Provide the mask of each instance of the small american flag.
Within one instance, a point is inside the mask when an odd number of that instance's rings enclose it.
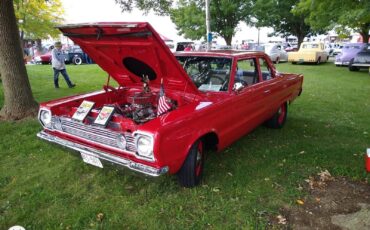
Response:
[[[170,110],[171,106],[167,103],[166,98],[164,91],[163,84],[163,79],[161,79],[160,91],[158,105],[157,112],[157,116],[159,116],[165,113],[169,110]]]

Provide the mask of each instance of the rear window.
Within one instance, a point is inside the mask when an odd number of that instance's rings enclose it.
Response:
[[[320,46],[318,44],[305,44],[302,46],[304,49],[317,48]]]

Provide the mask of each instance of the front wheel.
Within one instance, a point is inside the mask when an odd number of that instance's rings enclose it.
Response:
[[[287,108],[287,104],[285,101],[279,108],[277,112],[268,120],[266,122],[266,126],[270,128],[278,129],[283,127],[286,121],[287,114],[288,110]]]
[[[355,66],[353,66],[354,59],[351,59],[349,64],[348,67],[349,71],[359,71],[359,68]]]
[[[77,65],[81,65],[82,63],[82,58],[78,56],[74,56],[76,57],[73,57],[72,62],[73,64]]]
[[[178,172],[177,175],[179,183],[184,187],[190,188],[193,187],[197,186],[200,182],[203,174],[204,160],[203,144],[201,140],[199,140],[194,143],[190,149],[186,158],[181,168]]]

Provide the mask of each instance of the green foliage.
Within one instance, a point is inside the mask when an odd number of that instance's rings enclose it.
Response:
[[[175,25],[180,34],[184,35],[187,38],[194,40],[200,39],[206,35],[206,30],[204,4],[198,2],[190,1],[192,2],[184,1],[180,1],[178,7],[178,8],[170,10],[171,19]]]
[[[63,10],[62,5],[60,0],[47,0],[49,1],[41,0],[14,0],[14,5],[16,16],[17,17],[19,30],[24,33],[24,38],[33,39],[46,39],[50,36],[55,37],[60,34],[58,30],[53,27],[63,22],[62,14],[63,16]]]
[[[143,0],[115,0],[121,7],[123,11],[130,11],[134,7],[146,11],[153,10],[160,14],[169,14],[176,27],[180,34],[189,39],[200,39],[204,37],[206,41],[205,10],[205,0],[180,0],[175,4],[171,1],[161,0],[163,1]],[[231,45],[232,38],[237,30],[237,26],[240,21],[250,22],[250,20],[252,13],[252,0],[212,0],[210,3],[211,29],[215,36],[219,36],[225,39],[227,44]]]
[[[174,1],[170,0],[115,0],[116,3],[119,4],[123,12],[128,11],[128,12],[132,11],[133,7],[144,11],[147,13],[151,10],[155,12],[159,15],[168,15],[169,12],[172,6]]]
[[[293,10],[296,6],[300,0],[255,0],[253,11],[257,20],[258,21],[254,24],[258,27],[271,27],[275,29],[273,35],[282,35],[286,36],[293,35],[297,37],[299,42],[303,41],[303,38],[310,34],[314,33],[313,32],[310,26],[306,23],[304,19],[308,16],[309,11],[303,11],[303,10],[298,13],[293,14]]]
[[[312,0],[301,0],[295,12],[299,13],[303,11],[309,11],[309,14],[305,21],[315,29],[321,29],[328,30],[335,29],[339,34],[348,33],[348,29],[358,32],[365,37],[364,42],[368,42],[367,41],[369,37],[370,23],[370,1],[343,0],[339,1],[325,0],[316,1]]]
[[[76,157],[69,151],[38,139],[35,134],[42,129],[36,119],[13,122],[0,121],[0,147],[1,151],[0,164],[0,229],[7,229],[15,225],[21,225],[28,229],[158,229],[179,227],[186,229],[266,229],[268,215],[276,216],[281,206],[294,205],[296,200],[306,195],[297,188],[306,184],[305,179],[325,169],[335,176],[345,176],[358,180],[370,180],[370,175],[364,172],[363,152],[369,147],[370,125],[370,78],[367,71],[349,72],[347,68],[340,68],[330,63],[319,65],[294,65],[285,63],[276,65],[279,72],[304,73],[303,94],[289,106],[286,126],[279,130],[272,130],[261,126],[242,138],[220,153],[209,153],[205,166],[205,179],[201,186],[193,189],[180,188],[174,175],[157,178],[146,178],[135,176],[125,171],[119,171],[107,164],[101,169],[84,164],[76,152]],[[50,65],[27,66],[33,92],[38,102],[101,89],[106,80],[107,74],[96,65],[66,66],[71,78],[77,84],[77,88],[69,89],[61,78],[61,88],[57,90],[53,88],[52,71]],[[2,84],[0,82],[0,108],[3,102],[2,91]]]
[[[211,30],[215,36],[219,36],[225,39],[227,44],[231,45],[232,38],[237,30],[237,26],[240,21],[244,21],[248,22],[250,21],[252,5],[251,1],[233,0],[235,1],[223,0],[214,0],[210,2]],[[206,36],[205,17],[205,2],[200,0],[180,0],[177,5],[178,6],[170,11],[171,20],[175,23],[180,34],[184,35],[186,38],[195,39],[199,39]]]

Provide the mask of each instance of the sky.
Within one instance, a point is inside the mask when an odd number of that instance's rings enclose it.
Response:
[[[106,22],[115,22],[119,21],[132,22],[143,22],[141,21],[149,22],[157,32],[167,37],[176,41],[180,41],[189,40],[177,34],[176,25],[172,23],[169,16],[158,16],[153,13],[149,13],[148,15],[143,15],[143,12],[136,10],[130,13],[126,12],[122,14],[120,7],[116,4],[114,0],[61,0],[65,13],[65,22],[67,23]],[[258,36],[258,29],[247,27],[243,22],[238,26],[238,30],[233,39],[233,44],[240,44],[241,40],[252,39],[257,42]],[[267,42],[270,40],[275,40],[280,38],[268,38],[266,33],[272,32],[272,29],[262,28],[260,32],[260,42]],[[221,44],[225,44],[224,39],[217,39],[217,43]]]

